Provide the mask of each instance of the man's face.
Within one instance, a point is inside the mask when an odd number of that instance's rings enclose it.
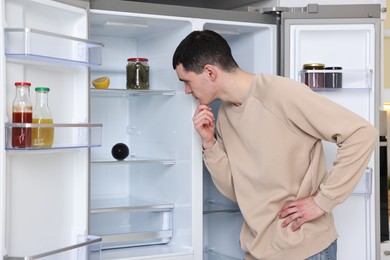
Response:
[[[180,63],[176,68],[176,72],[178,77],[180,81],[184,82],[185,88],[185,93],[190,94],[201,104],[207,104],[211,103],[212,99],[211,91],[212,89],[210,85],[210,80],[205,71],[199,74],[191,71],[186,71]]]

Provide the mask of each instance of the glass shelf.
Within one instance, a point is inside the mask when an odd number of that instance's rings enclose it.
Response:
[[[43,62],[56,63],[67,65],[90,66],[101,65],[101,56],[103,44],[84,39],[62,35],[50,32],[27,28],[4,28],[5,40],[5,55],[9,58],[24,60],[30,60]]]
[[[4,256],[4,260],[27,260],[42,259],[46,259],[51,256],[56,259],[58,258],[63,259],[75,259],[96,260],[100,259],[101,255],[101,244],[102,238],[96,236],[84,235],[80,235],[76,244],[72,245],[41,253],[28,256]]]
[[[170,203],[130,196],[131,197],[107,198],[95,198],[91,200],[90,218],[90,232],[95,235],[101,236],[103,242],[102,246],[104,249],[129,247],[149,245],[164,244],[169,242],[173,235],[173,226],[172,218],[174,205]]]
[[[123,164],[156,164],[173,165],[177,162],[176,161],[172,159],[152,158],[139,158],[131,157],[124,160],[106,159],[91,158],[91,163],[94,164],[105,164],[103,165],[110,164],[116,164],[114,165]]]
[[[176,94],[177,93],[173,90],[153,90],[151,89],[147,90],[143,90],[123,89],[98,89],[92,88],[90,89],[92,97],[93,96],[99,96],[120,97],[134,96],[147,95],[163,95],[172,96]]]
[[[313,77],[319,77],[318,80],[324,81],[320,84],[325,87],[310,87],[314,91],[367,91],[371,90],[372,86],[372,76],[373,70],[300,70],[298,75],[298,79],[300,83],[305,83],[306,74],[310,74],[312,78]],[[326,86],[325,78],[333,73],[336,74],[338,73],[341,74],[341,88],[332,87]]]
[[[162,210],[164,211],[173,209],[174,205],[173,204],[160,201],[156,200],[152,200],[134,196],[127,197],[102,198],[91,199],[91,208],[90,213],[102,213],[122,211],[158,211]]]
[[[206,201],[203,206],[203,214],[223,213],[240,213],[240,210],[236,204],[227,204],[219,203],[211,201]]]
[[[101,140],[102,124],[81,123],[79,124],[41,124],[19,123],[5,123],[5,137],[6,143],[5,150],[42,150],[55,149],[78,148],[84,148],[101,147]],[[12,133],[13,129],[17,130],[22,129],[28,133],[32,134],[33,129],[37,128],[52,128],[54,131],[54,136],[53,145],[50,147],[12,147]]]
[[[205,250],[203,256],[203,260],[240,260],[240,258],[236,258],[228,256],[221,254],[218,253],[212,250]]]

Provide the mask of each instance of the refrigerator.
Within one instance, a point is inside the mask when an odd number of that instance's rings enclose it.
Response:
[[[215,188],[203,163],[200,139],[192,124],[192,117],[197,105],[196,101],[184,92],[183,83],[178,80],[171,64],[173,52],[182,39],[193,30],[211,29],[220,33],[230,44],[234,57],[241,68],[249,72],[279,74],[303,82],[309,73],[322,76],[333,75],[334,71],[303,71],[303,64],[322,63],[334,67],[342,67],[342,88],[312,88],[317,92],[347,107],[377,126],[381,80],[381,26],[379,5],[334,6],[310,5],[299,8],[283,8],[253,7],[247,12],[185,7],[116,0],[93,0],[89,2],[76,0],[1,0],[0,63],[1,94],[0,133],[0,202],[1,252],[4,259],[133,259],[188,260],[242,259],[243,255],[239,245],[239,234],[243,220],[237,205],[222,196]],[[359,184],[348,200],[333,211],[340,236],[338,243],[338,259],[378,259],[379,238],[378,151],[375,151]],[[14,82],[31,81],[31,99],[35,104],[34,86],[50,86],[49,105],[53,115],[54,143],[51,148],[15,148],[11,146],[12,127],[35,128],[39,125],[12,123],[12,103],[15,93]],[[133,57],[148,58],[150,88],[146,90],[126,90],[126,60]],[[112,147],[120,142],[127,145],[129,153],[125,160],[116,160],[112,155]],[[91,81],[102,76],[110,77],[110,86],[106,89],[94,88]],[[336,152],[335,145],[325,143],[329,167]],[[214,113],[218,109],[219,101],[212,103]]]

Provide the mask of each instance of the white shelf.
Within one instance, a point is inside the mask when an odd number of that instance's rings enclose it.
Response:
[[[95,158],[92,157],[91,162],[92,164],[99,165],[99,164],[104,165],[115,164],[113,165],[124,164],[156,164],[173,165],[177,162],[176,161],[172,159],[160,158],[139,158],[131,157],[124,160],[107,159],[103,159]]]
[[[5,123],[5,138],[6,142],[5,149],[8,150],[49,150],[56,149],[79,148],[88,148],[97,147],[101,146],[101,138],[102,124],[81,123],[79,124],[41,124],[19,123]],[[15,128],[22,128],[31,133],[32,133],[33,128],[40,128],[54,128],[54,141],[52,147],[26,147],[20,148],[16,147],[12,147],[12,130]]]
[[[29,28],[4,28],[5,40],[5,55],[9,58],[21,60],[30,60],[42,62],[57,63],[68,65],[88,66],[101,65],[101,56],[103,44],[85,39],[68,36],[40,30]]]
[[[92,96],[98,96],[103,97],[101,96],[114,97],[126,97],[130,96],[151,95],[164,95],[171,96],[176,94],[177,93],[173,90],[155,90],[151,89],[147,90],[142,90],[122,89],[99,89],[91,88],[90,91]]]

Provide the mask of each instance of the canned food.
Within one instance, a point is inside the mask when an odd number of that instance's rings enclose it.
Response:
[[[342,67],[325,67],[324,70],[331,71],[333,72],[326,72],[325,75],[325,87],[328,88],[341,88],[342,86],[342,72],[341,74]]]
[[[128,63],[126,67],[127,79],[127,83],[126,85],[127,89],[149,89],[149,70],[148,59],[146,58],[128,58]]]
[[[325,66],[324,64],[320,63],[312,63],[308,64],[304,64],[302,69],[308,72],[305,72],[305,84],[312,88],[323,88],[325,84],[324,72],[316,72],[313,70],[324,70]]]

